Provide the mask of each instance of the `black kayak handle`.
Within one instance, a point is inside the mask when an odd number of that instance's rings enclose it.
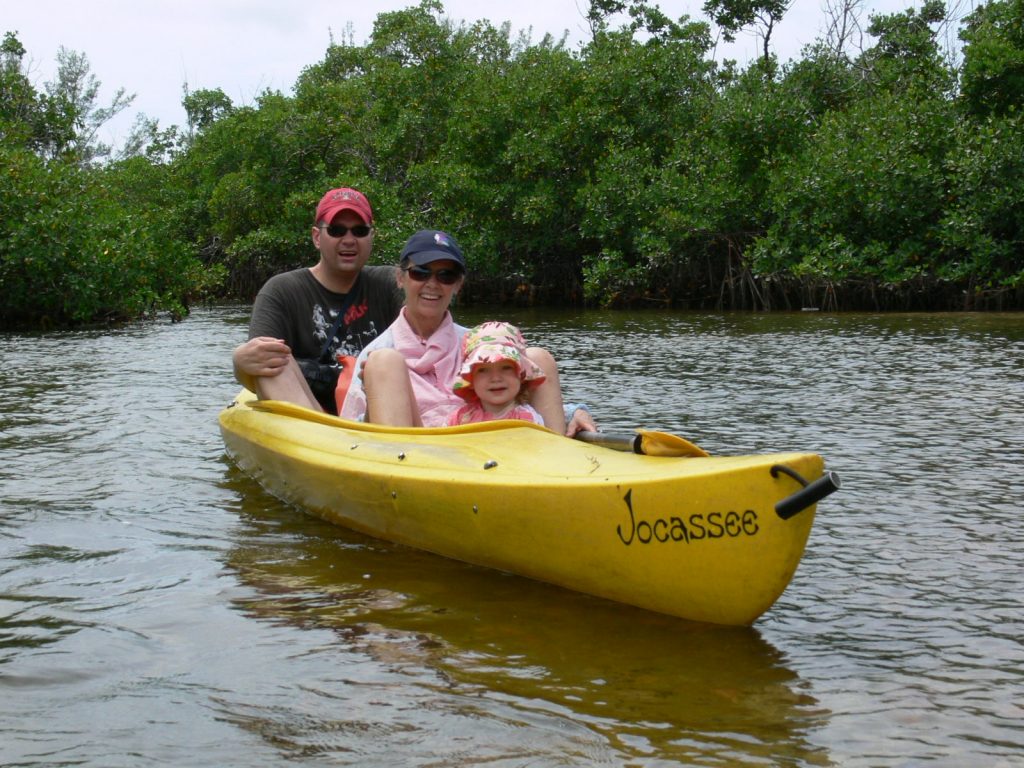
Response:
[[[790,518],[834,492],[841,488],[841,482],[838,474],[832,471],[827,471],[819,478],[813,482],[809,483],[798,473],[789,467],[781,464],[776,464],[771,467],[770,471],[772,476],[777,478],[780,473],[790,476],[803,486],[800,490],[781,500],[775,506],[775,511],[780,518],[785,520]]]

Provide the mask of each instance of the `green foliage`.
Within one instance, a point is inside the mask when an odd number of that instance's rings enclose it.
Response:
[[[745,69],[714,62],[708,22],[670,18],[644,0],[591,0],[586,13],[593,40],[575,52],[548,36],[535,43],[504,25],[451,23],[438,0],[424,0],[408,8],[379,15],[366,44],[334,44],[298,78],[291,96],[267,90],[252,105],[234,106],[219,88],[184,93],[187,134],[141,117],[124,149],[110,161],[94,130],[126,97],[100,109],[84,55],[63,53],[61,76],[38,92],[22,71],[25,51],[12,33],[0,45],[0,152],[13,181],[0,192],[0,288],[5,322],[79,322],[185,308],[188,302],[218,289],[249,298],[269,275],[316,259],[309,235],[314,207],[326,188],[355,185],[370,197],[376,214],[375,262],[393,263],[408,233],[427,225],[457,234],[471,260],[472,284],[610,306],[652,302],[690,306],[767,306],[766,291],[823,280],[834,286],[952,286],[949,292],[1021,290],[1024,171],[1021,120],[1022,0],[995,0],[967,17],[963,69],[952,68],[937,35],[947,21],[942,2],[870,19],[875,43],[852,60],[824,39],[808,47],[800,59],[778,67],[767,40],[788,5],[716,0],[705,5],[713,20],[729,32],[760,23],[765,55]]]
[[[47,91],[54,103],[58,104],[72,125],[71,138],[66,146],[54,146],[54,154],[68,153],[72,158],[83,164],[111,155],[111,147],[100,142],[97,137],[99,128],[130,105],[134,99],[134,95],[128,95],[123,88],[118,89],[108,107],[97,105],[99,89],[101,84],[91,72],[88,60],[84,53],[71,51],[61,47],[58,51],[58,64],[57,81],[46,84]]]
[[[948,276],[937,263],[941,221],[949,205],[950,167],[946,159],[961,139],[962,130],[949,92],[954,75],[944,66],[932,26],[945,18],[941,3],[928,2],[920,10],[873,18],[871,29],[880,42],[850,66],[821,48],[791,70],[789,82],[797,86],[812,116],[813,128],[801,150],[775,158],[769,190],[771,224],[751,249],[752,264],[760,274],[805,276],[831,281],[868,281],[897,285],[923,276]]]
[[[0,324],[7,326],[24,324],[61,325],[132,318],[165,309],[178,316],[187,310],[185,302],[205,285],[204,270],[188,247],[168,234],[169,218],[160,208],[147,207],[132,192],[153,189],[153,178],[139,179],[150,169],[134,167],[96,173],[75,164],[47,161],[26,150],[2,148],[0,160],[8,172],[8,183],[0,187],[0,221],[5,222],[0,248]]]
[[[758,26],[758,33],[762,40],[762,63],[767,64],[771,63],[771,53],[770,44],[772,33],[792,4],[792,0],[706,0],[702,8],[722,30],[724,39],[728,41],[734,41],[738,32],[745,27]]]
[[[182,104],[185,110],[189,127],[192,134],[200,132],[218,120],[231,114],[234,110],[234,106],[231,100],[220,88],[212,89],[201,89],[197,91],[190,91],[186,88]]]
[[[805,113],[805,121],[812,126],[830,112],[842,112],[858,99],[871,92],[864,76],[864,71],[847,60],[845,56],[837,53],[822,43],[805,48],[803,58],[787,65],[784,69],[781,86],[800,102]]]
[[[918,275],[928,264],[945,198],[944,156],[953,141],[953,112],[951,103],[943,100],[908,102],[883,94],[870,101],[860,101],[844,113],[829,114],[804,150],[779,166],[773,176],[770,192],[774,222],[754,250],[754,263],[759,272],[807,274],[834,280],[866,278],[895,283]]]
[[[456,97],[446,122],[447,139],[433,162],[418,164],[410,180],[416,197],[426,203],[420,208],[446,211],[444,218],[474,256],[474,268],[485,272],[530,273],[552,267],[562,274],[573,274],[571,252],[565,249],[577,222],[570,192],[578,183],[582,155],[588,151],[574,116],[573,104],[580,92],[580,66],[559,46],[549,46],[511,52],[507,58],[480,65],[477,77]],[[569,265],[567,273],[560,268],[560,261]]]
[[[73,126],[69,116],[58,109],[59,105],[46,94],[37,92],[23,70],[26,51],[13,33],[7,32],[0,48],[0,143],[6,147],[24,147],[41,155],[51,147],[67,144],[73,136]]]
[[[928,99],[937,96],[952,97],[957,75],[945,64],[936,34],[939,25],[946,20],[946,12],[942,0],[926,0],[919,10],[909,9],[901,13],[872,17],[868,32],[878,38],[877,45],[865,52],[857,63],[868,75],[871,84],[883,90],[906,93],[909,99]]]
[[[603,34],[588,49],[578,110],[586,147],[592,147],[575,200],[579,206],[580,234],[594,244],[583,256],[584,295],[607,304],[627,302],[650,293],[651,278],[672,261],[685,256],[686,243],[695,227],[707,231],[714,227],[704,220],[705,207],[694,210],[686,206],[692,171],[702,160],[686,151],[709,140],[715,102],[714,64],[706,58],[710,44],[706,24],[689,24],[682,18],[669,38],[655,38],[643,45],[636,45],[629,34]]]
[[[970,280],[986,287],[1016,287],[1024,285],[1024,183],[1024,116],[1017,114],[1004,118],[991,117],[983,123],[962,126],[955,149],[947,158],[947,173],[952,182],[949,194],[950,201],[939,227],[938,270],[944,278],[957,281]]]
[[[964,43],[961,93],[967,111],[981,117],[991,114],[1004,115],[1024,108],[1024,0],[994,0],[988,4],[979,6],[966,20],[966,24],[960,35]]]

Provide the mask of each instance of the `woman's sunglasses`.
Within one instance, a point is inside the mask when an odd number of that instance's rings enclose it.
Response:
[[[427,282],[432,276],[437,279],[439,283],[446,285],[453,285],[461,278],[463,273],[459,270],[455,269],[444,268],[434,271],[422,266],[410,266],[401,269],[408,274],[411,279],[417,282]]]
[[[340,238],[345,236],[350,230],[354,237],[359,238],[366,237],[371,231],[371,227],[364,224],[355,225],[351,227],[347,227],[343,225],[332,224],[330,225],[322,225],[322,229],[326,231],[328,235],[334,238]]]

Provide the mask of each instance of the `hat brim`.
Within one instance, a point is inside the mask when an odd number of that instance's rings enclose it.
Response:
[[[455,263],[464,273],[465,269],[464,263],[454,256],[451,252],[438,250],[439,251],[422,251],[414,253],[405,258],[416,266],[423,266],[438,261],[446,260]]]

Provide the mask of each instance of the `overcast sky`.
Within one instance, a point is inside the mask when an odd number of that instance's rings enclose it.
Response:
[[[184,82],[191,89],[220,88],[238,105],[250,104],[266,88],[289,94],[302,69],[321,60],[330,41],[347,39],[350,24],[356,45],[366,43],[377,14],[415,6],[419,0],[306,0],[299,2],[268,0],[5,0],[0,20],[0,34],[14,30],[25,49],[30,78],[38,89],[54,77],[59,46],[86,54],[95,77],[101,82],[101,104],[106,106],[119,86],[137,95],[123,116],[109,125],[100,140],[115,143],[125,135],[139,112],[158,119],[162,128],[186,124],[181,102]],[[531,30],[533,42],[549,32],[558,37],[567,31],[569,47],[575,49],[588,38],[584,0],[447,0],[444,4],[447,17],[470,22],[485,18],[496,26],[509,20],[514,31]],[[796,0],[773,37],[775,51],[783,61],[798,56],[802,47],[821,35],[826,18],[825,0]],[[673,20],[685,15],[700,19],[703,0],[653,0]],[[748,33],[731,46],[720,46],[718,52],[745,63],[758,54],[760,42]],[[891,13],[917,5],[911,0],[864,0],[866,11]]]

